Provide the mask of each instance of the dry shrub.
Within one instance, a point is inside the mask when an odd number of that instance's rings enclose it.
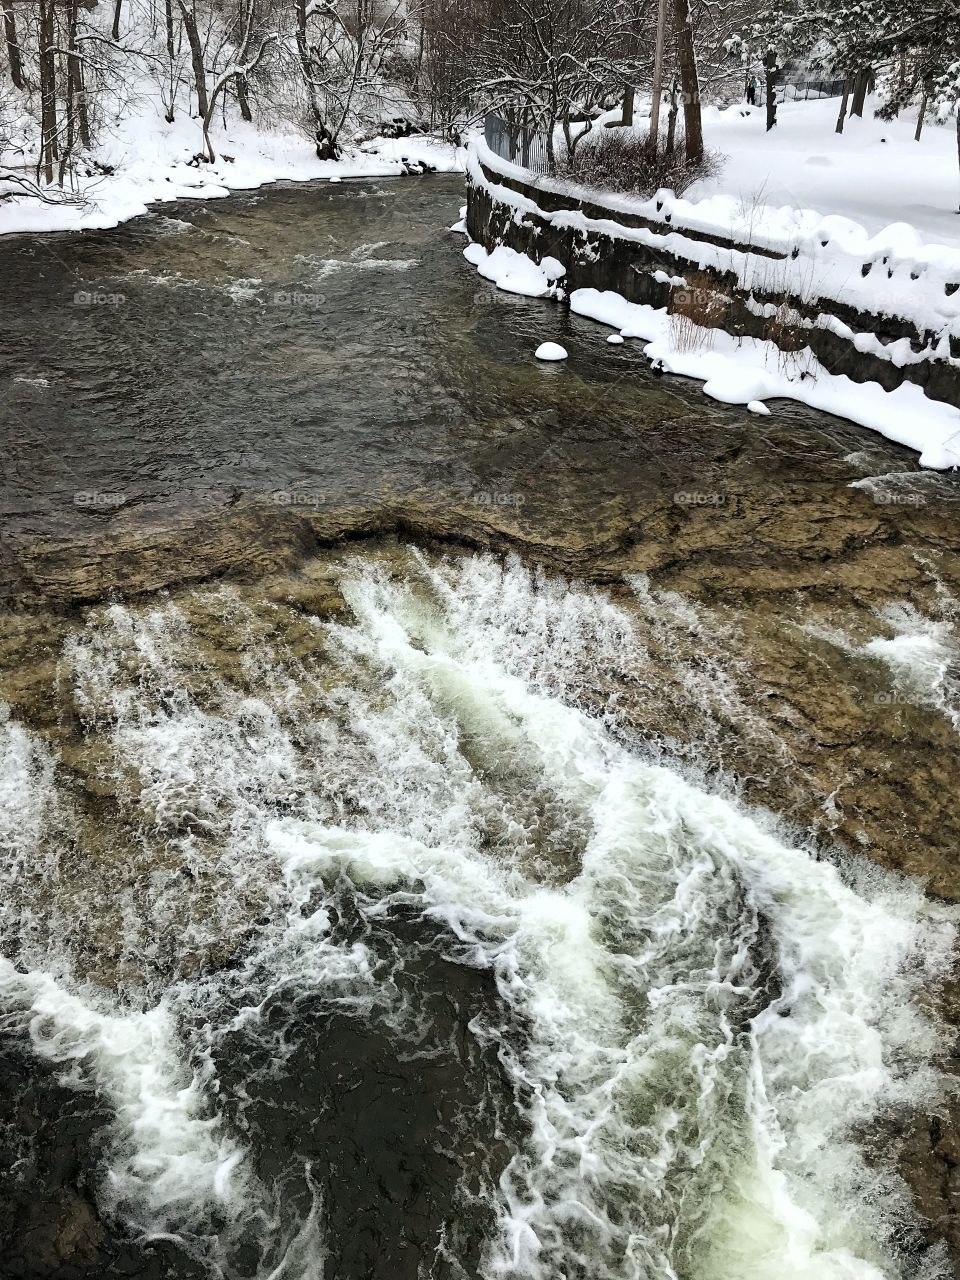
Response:
[[[817,266],[813,261],[798,263],[758,258],[754,263],[747,280],[754,310],[763,317],[761,339],[776,347],[776,358],[778,370],[792,380],[813,375],[816,360],[809,346],[809,322],[804,320],[804,313],[811,311],[824,291],[820,284]]]
[[[585,137],[576,150],[572,159],[566,156],[558,158],[558,174],[582,185],[598,189],[633,194],[648,198],[664,187],[679,195],[697,180],[714,175],[720,169],[721,159],[714,153],[706,152],[701,160],[693,162],[687,160],[682,148],[675,148],[669,153],[662,145],[654,152],[650,147],[648,138],[628,128],[601,128]]]
[[[713,342],[713,330],[724,327],[731,303],[730,297],[716,291],[709,273],[688,273],[684,286],[672,288],[668,304],[671,338],[674,351],[685,352],[710,349]]]
[[[803,317],[785,294],[772,313],[767,317],[764,325],[763,338],[777,347],[777,361],[780,372],[792,379],[801,378],[811,373],[814,360],[813,354],[808,345],[809,339],[803,327]]]

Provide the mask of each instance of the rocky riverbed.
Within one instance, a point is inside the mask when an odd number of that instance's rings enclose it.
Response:
[[[427,811],[454,812],[456,791],[416,732],[395,757],[356,746],[368,721],[390,734],[391,661],[362,649],[371,598],[350,585],[371,572],[400,593],[408,582],[455,631],[454,599],[493,575],[506,615],[482,635],[511,672],[536,639],[546,667],[522,668],[530,685],[602,727],[612,751],[670,769],[752,814],[825,863],[847,859],[919,879],[945,921],[960,897],[955,789],[960,771],[960,491],[953,476],[919,472],[905,450],[794,406],[765,420],[709,403],[696,388],[656,378],[630,350],[612,350],[590,324],[539,303],[483,293],[442,228],[457,212],[453,179],[237,198],[80,240],[19,240],[0,247],[0,274],[19,299],[20,342],[7,359],[2,396],[12,436],[3,499],[0,697],[6,711],[5,954],[26,970],[51,969],[66,993],[91,995],[98,1017],[120,1017],[173,998],[192,1067],[218,1078],[231,1132],[262,1141],[255,1174],[283,1200],[284,1111],[315,1135],[280,1233],[232,1243],[225,1219],[136,1244],[145,1209],[102,1195],[114,1084],[75,1054],[73,1085],[8,1022],[6,1144],[14,1159],[2,1229],[11,1276],[260,1274],[306,1275],[319,1254],[289,1227],[325,1207],[326,1243],[345,1275],[412,1275],[451,1222],[464,1229],[451,1254],[473,1276],[499,1212],[488,1191],[531,1119],[490,1040],[463,1030],[504,1017],[489,970],[457,965],[413,911],[416,886],[386,935],[371,923],[366,881],[325,909],[340,949],[369,944],[402,1009],[424,1010],[416,1036],[370,1014],[363,1027],[336,1012],[276,1014],[287,1049],[277,1110],[236,1074],[238,1045],[205,1043],[190,1020],[212,995],[240,1017],[226,973],[262,981],[245,967],[300,891],[277,882],[254,811],[284,824],[313,809],[353,831],[381,774],[427,790]],[[526,873],[546,885],[576,885],[594,816],[550,788],[468,716],[431,695],[420,715],[454,715],[463,764],[505,801],[483,800],[483,848],[503,849],[522,830]],[[920,1216],[902,1230],[909,1276],[940,1246],[960,1266],[958,1114],[947,1090],[863,1117],[855,1136],[871,1168],[898,1164]],[[953,1028],[960,1022],[953,974],[941,966],[911,998]],[[376,643],[402,624],[415,652],[433,653],[433,626],[389,604]],[[78,281],[124,295],[122,325],[69,301]],[[574,353],[566,368],[536,368],[532,338],[560,338]],[[331,1081],[351,1076],[373,1119],[351,1146],[355,1115]],[[756,938],[756,992],[777,999],[762,930]],[[341,755],[353,764],[331,787],[306,769]],[[949,1075],[957,1061],[954,1031],[942,1035],[932,1059]],[[333,1045],[327,1072],[307,1068],[313,1043]],[[390,830],[419,831],[394,795]],[[477,1095],[486,1099],[475,1130],[460,1123]],[[351,1242],[348,1221],[366,1212],[371,1228]],[[403,774],[415,741],[427,773]],[[409,1127],[392,1118],[399,1098],[412,1099]],[[409,1046],[431,1044],[432,1078]],[[370,1183],[379,1149],[397,1153]],[[462,1274],[442,1258],[432,1275]],[[327,1099],[315,1120],[309,1089]],[[333,1182],[309,1173],[327,1161]]]

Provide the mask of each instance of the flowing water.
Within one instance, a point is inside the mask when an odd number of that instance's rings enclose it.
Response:
[[[864,1280],[948,1276],[877,1126],[943,1106],[949,1036],[931,999],[953,966],[955,912],[864,857],[828,850],[806,825],[757,806],[741,787],[730,739],[753,737],[774,771],[788,771],[787,725],[754,709],[740,631],[633,571],[616,593],[578,585],[509,556],[378,546],[323,562],[323,587],[283,598],[259,579],[259,552],[224,533],[236,506],[280,492],[273,518],[303,507],[321,535],[346,513],[419,503],[436,535],[457,535],[456,503],[508,508],[539,552],[572,524],[601,542],[639,493],[695,484],[697,451],[729,477],[801,475],[822,501],[867,502],[846,487],[866,470],[904,474],[905,455],[879,442],[865,467],[851,460],[855,429],[798,411],[761,426],[644,374],[639,358],[603,398],[610,359],[600,332],[537,303],[491,302],[437,231],[456,216],[457,186],[448,181],[250,196],[82,240],[18,241],[0,267],[22,290],[21,345],[8,355],[7,422],[19,423],[4,497],[8,582],[71,600],[106,596],[125,571],[138,588],[177,583],[161,562],[167,537],[182,559],[198,507],[219,517],[211,536],[247,577],[52,614],[42,643],[11,614],[22,670],[0,722],[0,1064],[6,1276],[379,1280]],[[953,596],[934,618],[907,604],[806,622],[802,638],[919,703],[948,743],[958,728]],[[558,377],[516,356],[533,324],[548,337],[571,325],[581,364]],[[660,730],[657,697],[666,665],[697,728]],[[114,546],[97,591],[72,547]],[[75,279],[134,303],[64,303]],[[324,302],[277,302],[312,285]]]
[[[397,527],[475,540],[491,525],[511,525],[545,556],[566,546],[571,565],[592,571],[599,550],[616,548],[656,503],[668,527],[690,510],[768,529],[794,512],[798,524],[869,511],[884,522],[960,508],[958,486],[917,468],[908,452],[838,420],[786,403],[769,419],[708,400],[690,383],[655,378],[636,344],[610,348],[605,329],[548,303],[498,293],[462,262],[462,237],[445,232],[463,200],[462,178],[292,187],[177,208],[175,216],[154,214],[111,232],[13,239],[0,248],[0,414],[7,427],[0,494],[0,589],[62,600],[97,600],[112,589],[143,590],[240,567],[260,571],[315,540]],[[561,340],[572,352],[564,368],[544,367],[530,357],[541,339]],[[646,537],[663,535],[647,521]]]
[[[86,734],[98,738],[102,775],[114,778],[125,838],[153,848],[154,875],[119,911],[127,957],[117,999],[85,983],[69,917],[108,890],[101,877],[63,871],[77,818],[43,746],[12,721],[5,726],[4,782],[14,820],[3,841],[11,856],[2,987],[6,1027],[108,1108],[99,1194],[122,1220],[226,1275],[295,1276],[352,1275],[851,1277],[905,1274],[890,1246],[910,1219],[893,1179],[865,1165],[853,1139],[880,1110],[930,1100],[937,1033],[909,999],[947,964],[952,932],[916,890],[861,867],[818,862],[791,833],[647,757],[578,706],[570,685],[636,642],[629,619],[603,597],[533,582],[526,570],[482,558],[434,566],[413,556],[403,578],[363,563],[344,570],[351,623],[311,621],[316,641],[299,660],[258,639],[256,621],[229,593],[204,602],[246,635],[238,681],[212,674],[187,616],[174,605],[105,608],[72,643],[61,664]],[[210,932],[232,935],[228,964],[185,978],[187,953]]]

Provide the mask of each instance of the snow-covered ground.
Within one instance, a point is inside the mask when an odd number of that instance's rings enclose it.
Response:
[[[765,109],[737,105],[724,109],[704,108],[704,133],[707,146],[725,157],[722,169],[714,178],[694,184],[686,194],[692,202],[717,193],[734,196],[749,208],[756,202],[771,208],[787,207],[849,218],[873,236],[894,224],[909,224],[924,241],[960,247],[960,175],[955,124],[925,124],[919,143],[914,140],[915,112],[887,122],[875,118],[876,100],[868,100],[863,118],[847,116],[843,134],[835,133],[840,99],[781,104],[778,110],[778,125],[768,134],[765,129]]]
[[[82,180],[81,203],[46,204],[24,196],[0,200],[0,234],[108,228],[144,213],[152,203],[185,198],[213,198],[275,181],[398,175],[404,172],[404,161],[424,162],[443,172],[463,168],[455,147],[431,138],[377,139],[346,150],[340,161],[320,161],[309,138],[293,130],[265,129],[237,120],[213,130],[212,138],[217,157],[215,163],[191,162],[202,148],[201,122],[181,112],[171,125],[165,122],[157,100],[146,98],[141,115],[125,118],[107,130],[92,155],[115,172]]]
[[[727,230],[741,236],[748,226],[756,239],[772,242],[825,225],[850,246],[880,239],[903,253],[923,254],[941,244],[954,254],[960,245],[960,170],[955,120],[940,125],[926,120],[919,143],[915,140],[916,116],[912,111],[888,122],[875,117],[879,99],[868,98],[862,118],[847,115],[843,134],[836,134],[840,98],[781,103],[776,127],[767,133],[764,108],[737,104],[724,108],[703,106],[704,144],[721,160],[715,175],[692,185],[675,205],[686,226]],[[649,104],[638,103],[634,130],[644,136],[649,128]],[[648,211],[651,202],[623,195],[618,207]],[[602,115],[596,127],[619,119],[619,109]],[[563,148],[563,137],[558,131],[556,146]]]

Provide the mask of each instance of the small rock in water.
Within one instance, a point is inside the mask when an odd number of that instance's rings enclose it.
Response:
[[[547,361],[560,361],[566,359],[568,354],[565,348],[556,343],[550,342],[545,342],[538,347],[535,353],[535,357],[540,360]]]
[[[615,345],[619,345],[624,343],[624,339],[622,335],[618,333],[614,333],[607,337],[607,343]]]
[[[757,400],[753,400],[747,403],[748,410],[753,413],[760,415],[770,415],[770,411],[764,402]]]
[[[332,183],[340,183],[342,180],[340,176],[334,175],[327,180]]]

